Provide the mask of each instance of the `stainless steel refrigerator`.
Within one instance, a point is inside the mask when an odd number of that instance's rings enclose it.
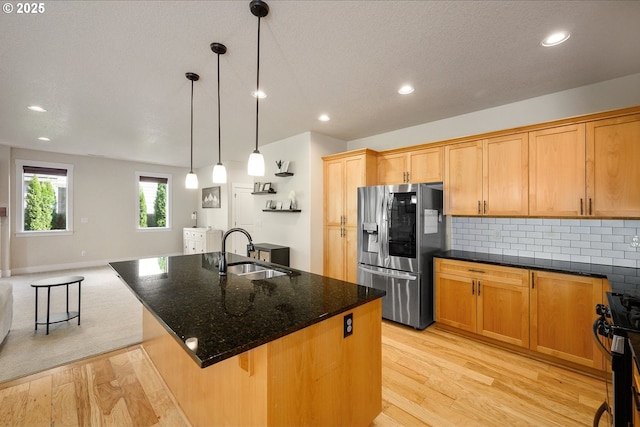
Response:
[[[385,290],[387,294],[382,301],[382,317],[387,319],[420,329],[424,329],[434,321],[433,275],[433,254],[445,249],[445,218],[443,214],[443,194],[436,184],[403,184],[397,185],[358,187],[358,284],[365,286]]]

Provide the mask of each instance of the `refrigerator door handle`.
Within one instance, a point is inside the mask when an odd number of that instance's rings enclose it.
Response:
[[[401,279],[414,281],[417,280],[417,276],[412,275],[407,273],[401,273],[393,272],[393,273],[385,271],[376,270],[368,268],[363,266],[359,266],[358,268],[363,271],[371,274],[388,277]]]

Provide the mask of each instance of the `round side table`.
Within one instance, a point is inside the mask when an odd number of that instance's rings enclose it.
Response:
[[[68,321],[74,318],[78,318],[78,325],[80,325],[81,289],[81,283],[85,278],[82,276],[64,276],[37,280],[30,284],[35,288],[35,330],[37,331],[38,325],[46,325],[46,334],[49,335],[49,326],[50,324]],[[51,287],[66,286],[66,312],[52,313],[50,311]],[[38,318],[38,291],[42,288],[47,288],[47,304],[46,317]],[[69,311],[69,284],[78,283],[78,300],[77,311]]]

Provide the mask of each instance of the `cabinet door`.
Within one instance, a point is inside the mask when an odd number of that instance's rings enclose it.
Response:
[[[323,267],[324,275],[332,278],[344,280],[345,259],[344,258],[344,247],[343,228],[339,226],[326,226],[324,232],[324,265]]]
[[[453,271],[458,270],[458,267],[462,268],[462,263],[439,259],[435,259],[436,270],[435,281],[435,297],[436,305],[435,320],[440,323],[471,332],[476,332],[476,310],[475,281],[470,275],[466,275],[462,270],[453,274],[447,271]],[[452,266],[452,270],[448,270],[447,266]]]
[[[345,225],[355,227],[357,224],[357,187],[367,185],[365,174],[365,156],[354,156],[344,160],[344,180],[343,184],[344,192],[344,205]]]
[[[486,215],[501,216],[525,216],[529,213],[528,206],[528,181],[529,177],[528,166],[528,133],[522,133],[514,135],[489,139],[484,142],[483,153],[483,194],[482,213]]]
[[[532,132],[529,135],[529,216],[573,217],[584,215],[585,211],[585,124],[578,124]]]
[[[504,277],[499,279],[494,277],[485,279],[479,277],[476,282],[477,302],[477,313],[478,317],[477,332],[484,336],[526,348],[529,348],[529,304],[528,271],[519,269],[508,269],[513,271],[502,270]]]
[[[438,147],[436,148],[425,149],[413,151],[408,153],[408,163],[409,179],[410,183],[440,182],[443,180],[442,172],[443,162],[443,147]]]
[[[383,185],[400,184],[405,182],[405,174],[408,170],[407,165],[407,154],[403,152],[404,153],[398,153],[379,156],[377,160],[378,184]]]
[[[328,161],[324,163],[324,198],[325,220],[325,225],[340,225],[344,214],[344,162],[342,158],[338,160]]]
[[[482,141],[474,141],[474,142],[451,145],[445,147],[445,178],[444,183],[445,205],[445,214],[452,215],[461,215],[476,216],[481,214],[480,207],[482,199]]]
[[[618,118],[603,120],[587,123],[587,214],[599,217],[612,217],[635,218],[640,217],[640,114]]]
[[[343,257],[345,261],[345,273],[343,277],[343,280],[353,283],[357,283],[357,267],[358,263],[357,256],[357,227],[344,227],[343,237],[344,243],[344,255]]]
[[[542,353],[582,365],[602,370],[602,355],[592,335],[592,325],[596,318],[595,309],[596,304],[602,303],[602,279],[539,271],[531,272],[530,295],[530,323],[531,327],[530,342],[530,349]]]

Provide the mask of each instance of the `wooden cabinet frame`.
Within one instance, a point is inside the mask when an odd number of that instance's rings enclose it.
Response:
[[[391,152],[379,155],[377,160],[378,174],[377,184],[386,185],[408,183],[441,182],[443,179],[443,147],[434,147],[432,148],[426,148],[416,149],[409,151]]]
[[[357,279],[357,188],[361,186],[374,185],[376,178],[376,155],[374,151],[365,149],[341,154],[323,157],[324,165],[324,224],[323,267],[324,275],[338,279],[356,283]]]
[[[436,296],[436,321],[460,329],[524,348],[529,347],[529,290],[528,271],[524,269],[436,258]]]

